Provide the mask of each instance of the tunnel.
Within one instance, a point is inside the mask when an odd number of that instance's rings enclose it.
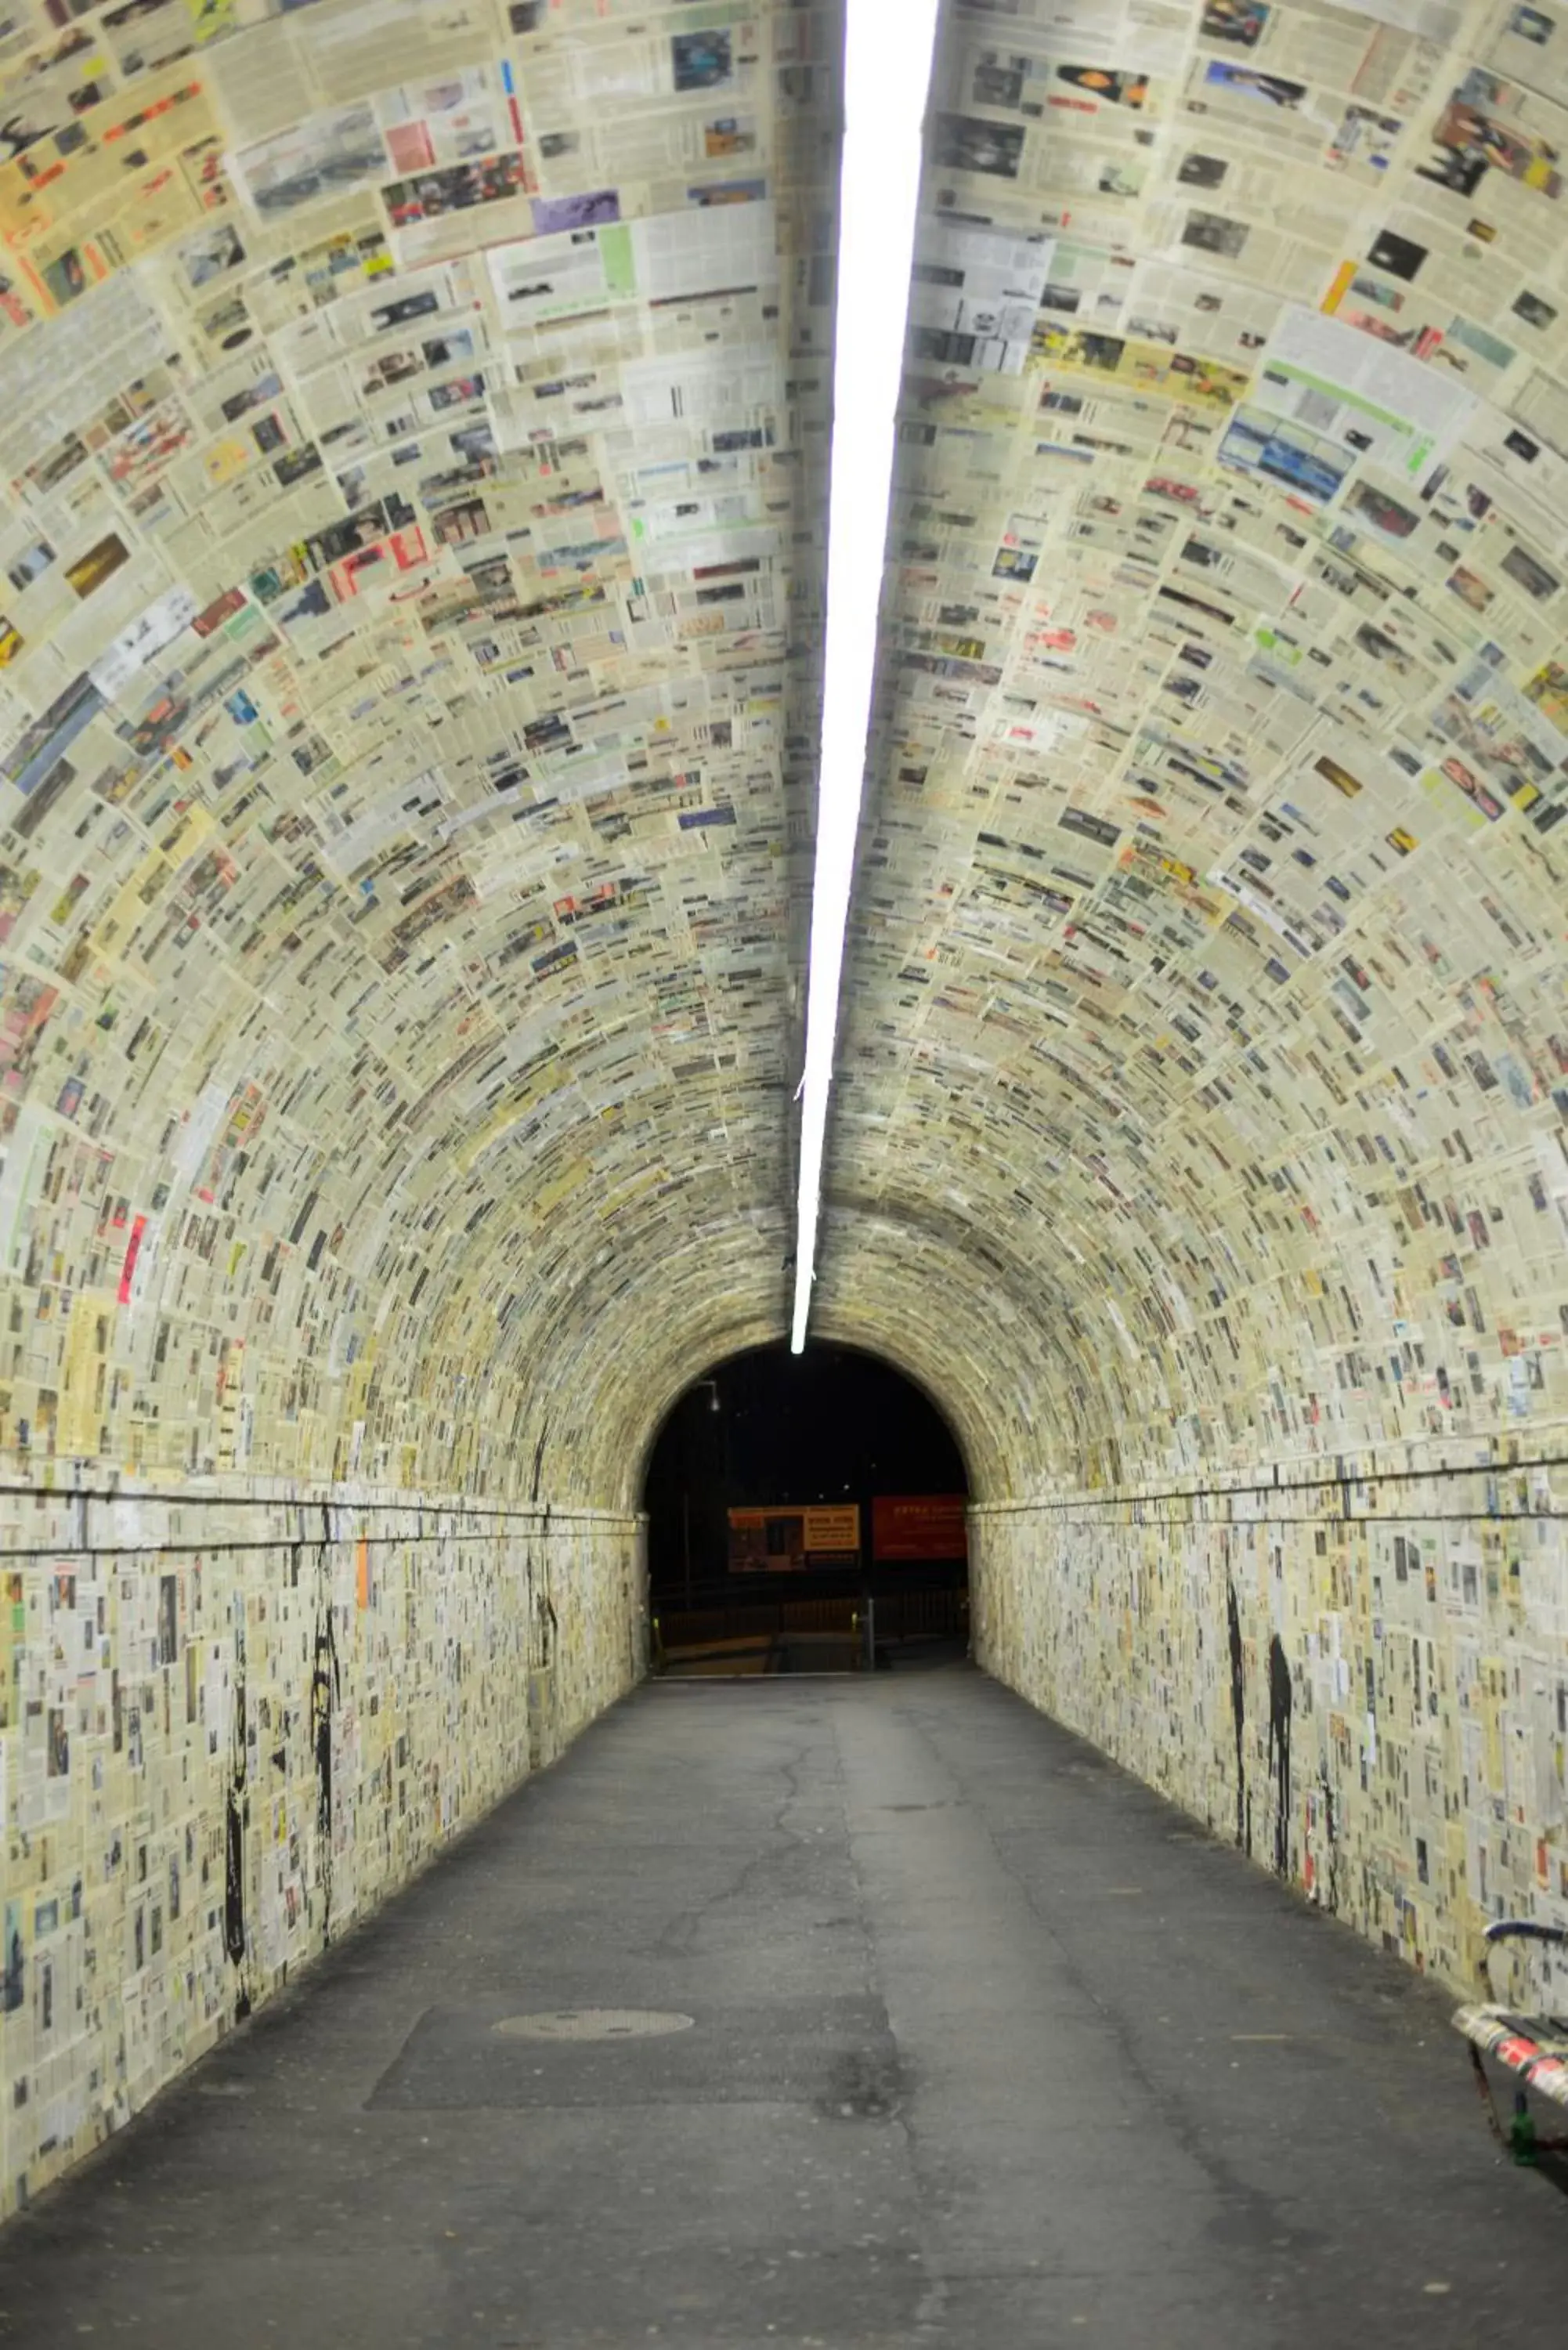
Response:
[[[781,1347],[754,1349],[720,1364],[691,1387],[665,1419],[650,1455],[643,1499],[647,1517],[652,1668],[660,1672],[741,1675],[868,1669],[946,1661],[968,1650],[967,1473],[961,1451],[938,1409],[910,1381],[858,1350],[815,1347],[797,1356]]]
[[[47,2346],[143,2304],[178,2350],[172,2269],[49,2266],[112,2177],[165,2244],[158,2183],[200,2123],[229,2151],[291,2042],[335,2052],[368,2153],[437,2127],[437,2077],[488,2083],[440,1974],[493,1930],[458,1896],[485,1858],[559,1922],[613,1823],[690,1911],[594,1912],[593,1950],[760,1946],[839,2003],[756,2027],[821,2132],[731,2146],[751,2042],[737,2022],[716,2147],[647,2158],[787,2202],[818,2147],[864,2142],[887,2197],[826,2262],[846,2294],[766,2314],[787,2251],[760,2237],[743,2307],[672,2269],[582,2315],[461,2282],[465,2164],[512,2178],[516,2147],[480,2121],[386,2253],[379,2343],[640,2341],[695,2293],[690,2343],[1076,2340],[1072,2250],[1027,2241],[1068,2176],[1193,2284],[1135,2303],[1114,2247],[1084,2221],[1111,2343],[1353,2339],[1377,2256],[1330,2147],[1382,2129],[1404,2230],[1386,2340],[1503,2341],[1568,2286],[1542,2139],[1568,2095],[1568,15],[1552,0],[940,0],[892,296],[886,536],[833,529],[866,286],[850,139],[890,118],[933,0],[846,0],[882,102],[857,114],[843,0],[16,0],[0,10],[0,1775],[5,1836],[0,2039],[0,2335]],[[945,1432],[940,1478],[841,1494],[964,1494],[965,1601],[950,1669],[916,1676],[861,1632],[864,1576],[800,1597],[850,1606],[859,1663],[699,1686],[660,1669],[681,1574],[660,1549],[661,1440],[746,1362],[833,1357],[908,1383]],[[647,2116],[728,2043],[677,1980],[579,1999],[563,1962],[556,2007],[693,2015],[646,2047]],[[1261,2183],[1319,2073],[1360,2051],[1376,2114],[1324,2103],[1311,2191]],[[286,2209],[264,2164],[249,2246],[390,2220],[320,2181]],[[1074,2154],[964,2118],[1009,2047],[1033,2116],[1082,2116]],[[969,1966],[943,1916],[998,1920],[994,2038],[938,1991]],[[865,727],[836,726],[843,551],[864,561]],[[724,1581],[730,1514],[832,1498],[731,1487],[711,1462],[686,1480]],[[904,1939],[877,2012],[839,1939],[860,1901]],[[1255,2104],[1191,2117],[1160,2032]],[[273,2313],[313,2346],[353,2302],[296,2281]],[[423,1986],[355,2010],[355,1971],[402,1949]],[[1236,2268],[1231,2332],[1202,2332],[1208,2261]],[[750,1837],[784,1888],[775,1926],[752,1902]],[[595,2200],[595,2158],[562,2139],[562,2173]],[[950,2170],[919,2172],[922,2095]],[[635,2237],[573,2277],[638,2272]],[[1455,2006],[1498,2105],[1478,2110]],[[1014,2185],[964,2198],[1009,2145]],[[528,1922],[493,1928],[525,1975]]]

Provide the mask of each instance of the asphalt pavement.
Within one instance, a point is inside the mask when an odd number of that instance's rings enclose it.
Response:
[[[1487,2135],[1448,1996],[1383,1957],[975,1670],[652,1684],[628,1700],[0,2238],[0,2342],[53,2350],[93,2337],[174,2350],[1463,2350],[1563,2341],[1568,2309],[1568,2200],[1547,2177],[1506,2165]]]

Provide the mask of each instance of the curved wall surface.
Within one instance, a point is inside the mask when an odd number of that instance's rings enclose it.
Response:
[[[6,1823],[0,2194],[30,2193],[637,1674],[641,1469],[661,1415],[694,1374],[784,1328],[821,640],[840,29],[836,8],[609,0],[18,0],[0,15],[0,1482],[6,1487],[0,1697]],[[1553,5],[1390,0],[1359,10],[1251,0],[952,2],[940,34],[890,537],[874,760],[847,970],[815,1327],[905,1368],[948,1412],[973,1471],[983,1660],[1367,1930],[1459,1978],[1501,1906],[1568,1918],[1564,895],[1568,795],[1568,19]]]
[[[0,1698],[6,1824],[0,2199],[28,2195],[637,1677],[642,1667],[638,1469],[658,1408],[734,1329],[774,1334],[784,1292],[795,1013],[790,976],[815,732],[838,29],[831,13],[523,5],[45,0],[0,12],[0,1475],[7,1544]]]
[[[1419,1964],[1467,1977],[1483,1921],[1507,1908],[1568,1918],[1568,1634],[1563,958],[1568,790],[1567,22],[1559,8],[1396,0],[1359,10],[1210,0],[1118,11],[953,9],[944,24],[894,522],[876,800],[861,879],[829,1189],[866,1218],[901,1218],[903,1294],[947,1291],[956,1361],[981,1360],[1011,1425],[975,1544],[984,1661],[1312,1893]],[[894,1332],[900,1310],[830,1220],[825,1286]],[[933,1211],[1010,1301],[985,1317],[941,1266]]]

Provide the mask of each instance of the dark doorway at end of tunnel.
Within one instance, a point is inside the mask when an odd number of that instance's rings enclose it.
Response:
[[[853,1349],[815,1345],[796,1357],[782,1347],[751,1350],[723,1362],[686,1390],[665,1420],[650,1457],[645,1490],[656,1666],[669,1672],[732,1674],[885,1669],[950,1659],[968,1648],[968,1586],[963,1513],[969,1485],[962,1453],[940,1413],[922,1392],[888,1365]]]

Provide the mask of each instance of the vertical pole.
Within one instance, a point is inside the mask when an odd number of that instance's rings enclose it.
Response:
[[[691,1600],[691,1561],[689,1487],[682,1486],[682,1529],[684,1572],[684,1592],[686,1607],[690,1610]]]

